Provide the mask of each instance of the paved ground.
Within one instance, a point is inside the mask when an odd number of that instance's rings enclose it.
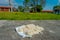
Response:
[[[1,20],[0,23],[0,40],[60,40],[60,20],[55,21],[57,20],[50,21],[52,20],[47,21],[49,20],[43,20],[37,21],[33,20],[29,21],[31,20],[21,21],[16,21],[12,20],[14,21]],[[38,25],[44,28],[45,30],[44,29],[43,34],[34,35],[32,38],[23,38],[18,35],[15,30],[15,27],[20,26],[24,24],[31,24],[32,22],[33,24]]]

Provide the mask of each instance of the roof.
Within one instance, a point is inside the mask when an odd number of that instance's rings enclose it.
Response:
[[[0,8],[12,8],[9,6],[0,6]]]
[[[42,10],[42,12],[54,12],[51,10]]]

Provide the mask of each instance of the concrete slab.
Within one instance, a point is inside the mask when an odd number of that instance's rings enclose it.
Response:
[[[0,40],[60,40],[60,20],[24,20],[26,21],[22,20],[18,21],[20,20],[13,21],[15,20],[11,21],[12,20],[8,21],[3,21],[5,22],[1,21],[0,21],[0,25],[1,25],[1,23],[4,25],[1,26],[0,27]],[[21,38],[21,36],[19,36],[15,30],[15,26],[16,27],[26,24],[31,24],[32,23],[36,25],[38,25],[44,28],[43,34],[34,35],[32,38]]]

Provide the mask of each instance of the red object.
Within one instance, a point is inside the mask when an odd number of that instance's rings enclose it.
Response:
[[[54,11],[50,10],[42,10],[42,12],[49,12],[50,13]]]
[[[7,6],[0,6],[0,11],[6,11],[10,12],[11,7]]]

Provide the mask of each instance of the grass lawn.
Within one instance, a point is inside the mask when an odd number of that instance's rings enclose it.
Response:
[[[0,12],[0,20],[60,20],[60,15],[49,13],[28,13],[16,12]]]

